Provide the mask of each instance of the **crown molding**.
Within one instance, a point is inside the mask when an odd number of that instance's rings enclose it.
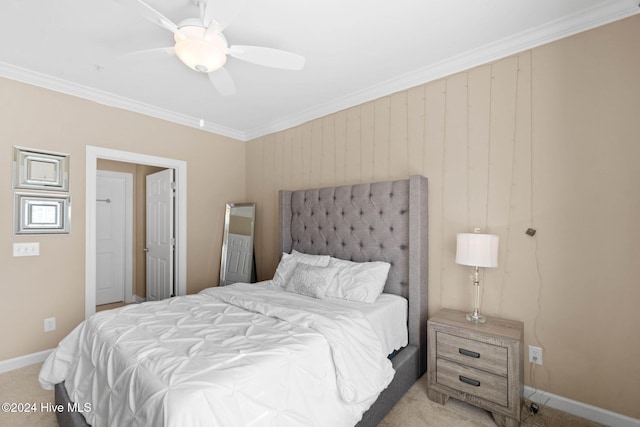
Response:
[[[243,141],[245,140],[245,132],[206,121],[200,127],[200,119],[127,98],[108,92],[89,87],[0,61],[0,76],[13,80],[81,98],[107,106],[126,110],[197,129]]]
[[[401,91],[497,60],[548,43],[573,35],[640,13],[636,0],[613,0],[604,4],[534,28],[496,42],[451,57],[434,64],[352,93],[342,97],[245,131],[205,121],[201,127],[199,118],[189,116],[54,77],[6,63],[0,61],[0,76],[89,100],[97,103],[138,113],[242,141],[247,141],[294,127],[312,120]]]

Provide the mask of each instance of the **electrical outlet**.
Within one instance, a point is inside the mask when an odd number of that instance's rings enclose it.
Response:
[[[48,318],[44,319],[44,331],[47,332],[54,331],[56,328],[56,318],[54,317],[50,317],[52,318]]]
[[[543,364],[542,353],[542,348],[540,347],[533,346],[529,345],[529,362],[532,363],[536,364],[541,365]]]

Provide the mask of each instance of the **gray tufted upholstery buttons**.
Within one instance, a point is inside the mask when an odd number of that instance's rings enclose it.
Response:
[[[404,256],[409,244],[409,216],[408,211],[409,185],[407,180],[389,182],[297,191],[292,193],[291,206],[292,214],[290,232],[292,241],[296,250],[309,254],[327,253],[342,259],[358,262],[363,262],[368,260],[393,262],[389,274],[386,287],[399,294],[404,294],[400,283],[408,283],[409,265]]]

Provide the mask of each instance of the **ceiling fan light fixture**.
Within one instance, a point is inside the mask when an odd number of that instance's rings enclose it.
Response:
[[[209,35],[204,27],[192,25],[188,25],[179,28],[174,37],[175,41],[175,53],[183,63],[193,70],[204,73],[210,73],[224,66],[227,58],[226,53],[227,49],[226,40],[220,35],[211,31]]]

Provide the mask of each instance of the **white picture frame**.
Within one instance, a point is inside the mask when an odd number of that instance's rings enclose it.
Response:
[[[70,196],[66,195],[17,193],[15,193],[14,206],[15,211],[14,218],[14,234],[19,235],[46,234],[69,234],[70,230]]]
[[[43,190],[65,192],[69,191],[69,154],[38,150],[14,146],[14,189],[26,189]]]

